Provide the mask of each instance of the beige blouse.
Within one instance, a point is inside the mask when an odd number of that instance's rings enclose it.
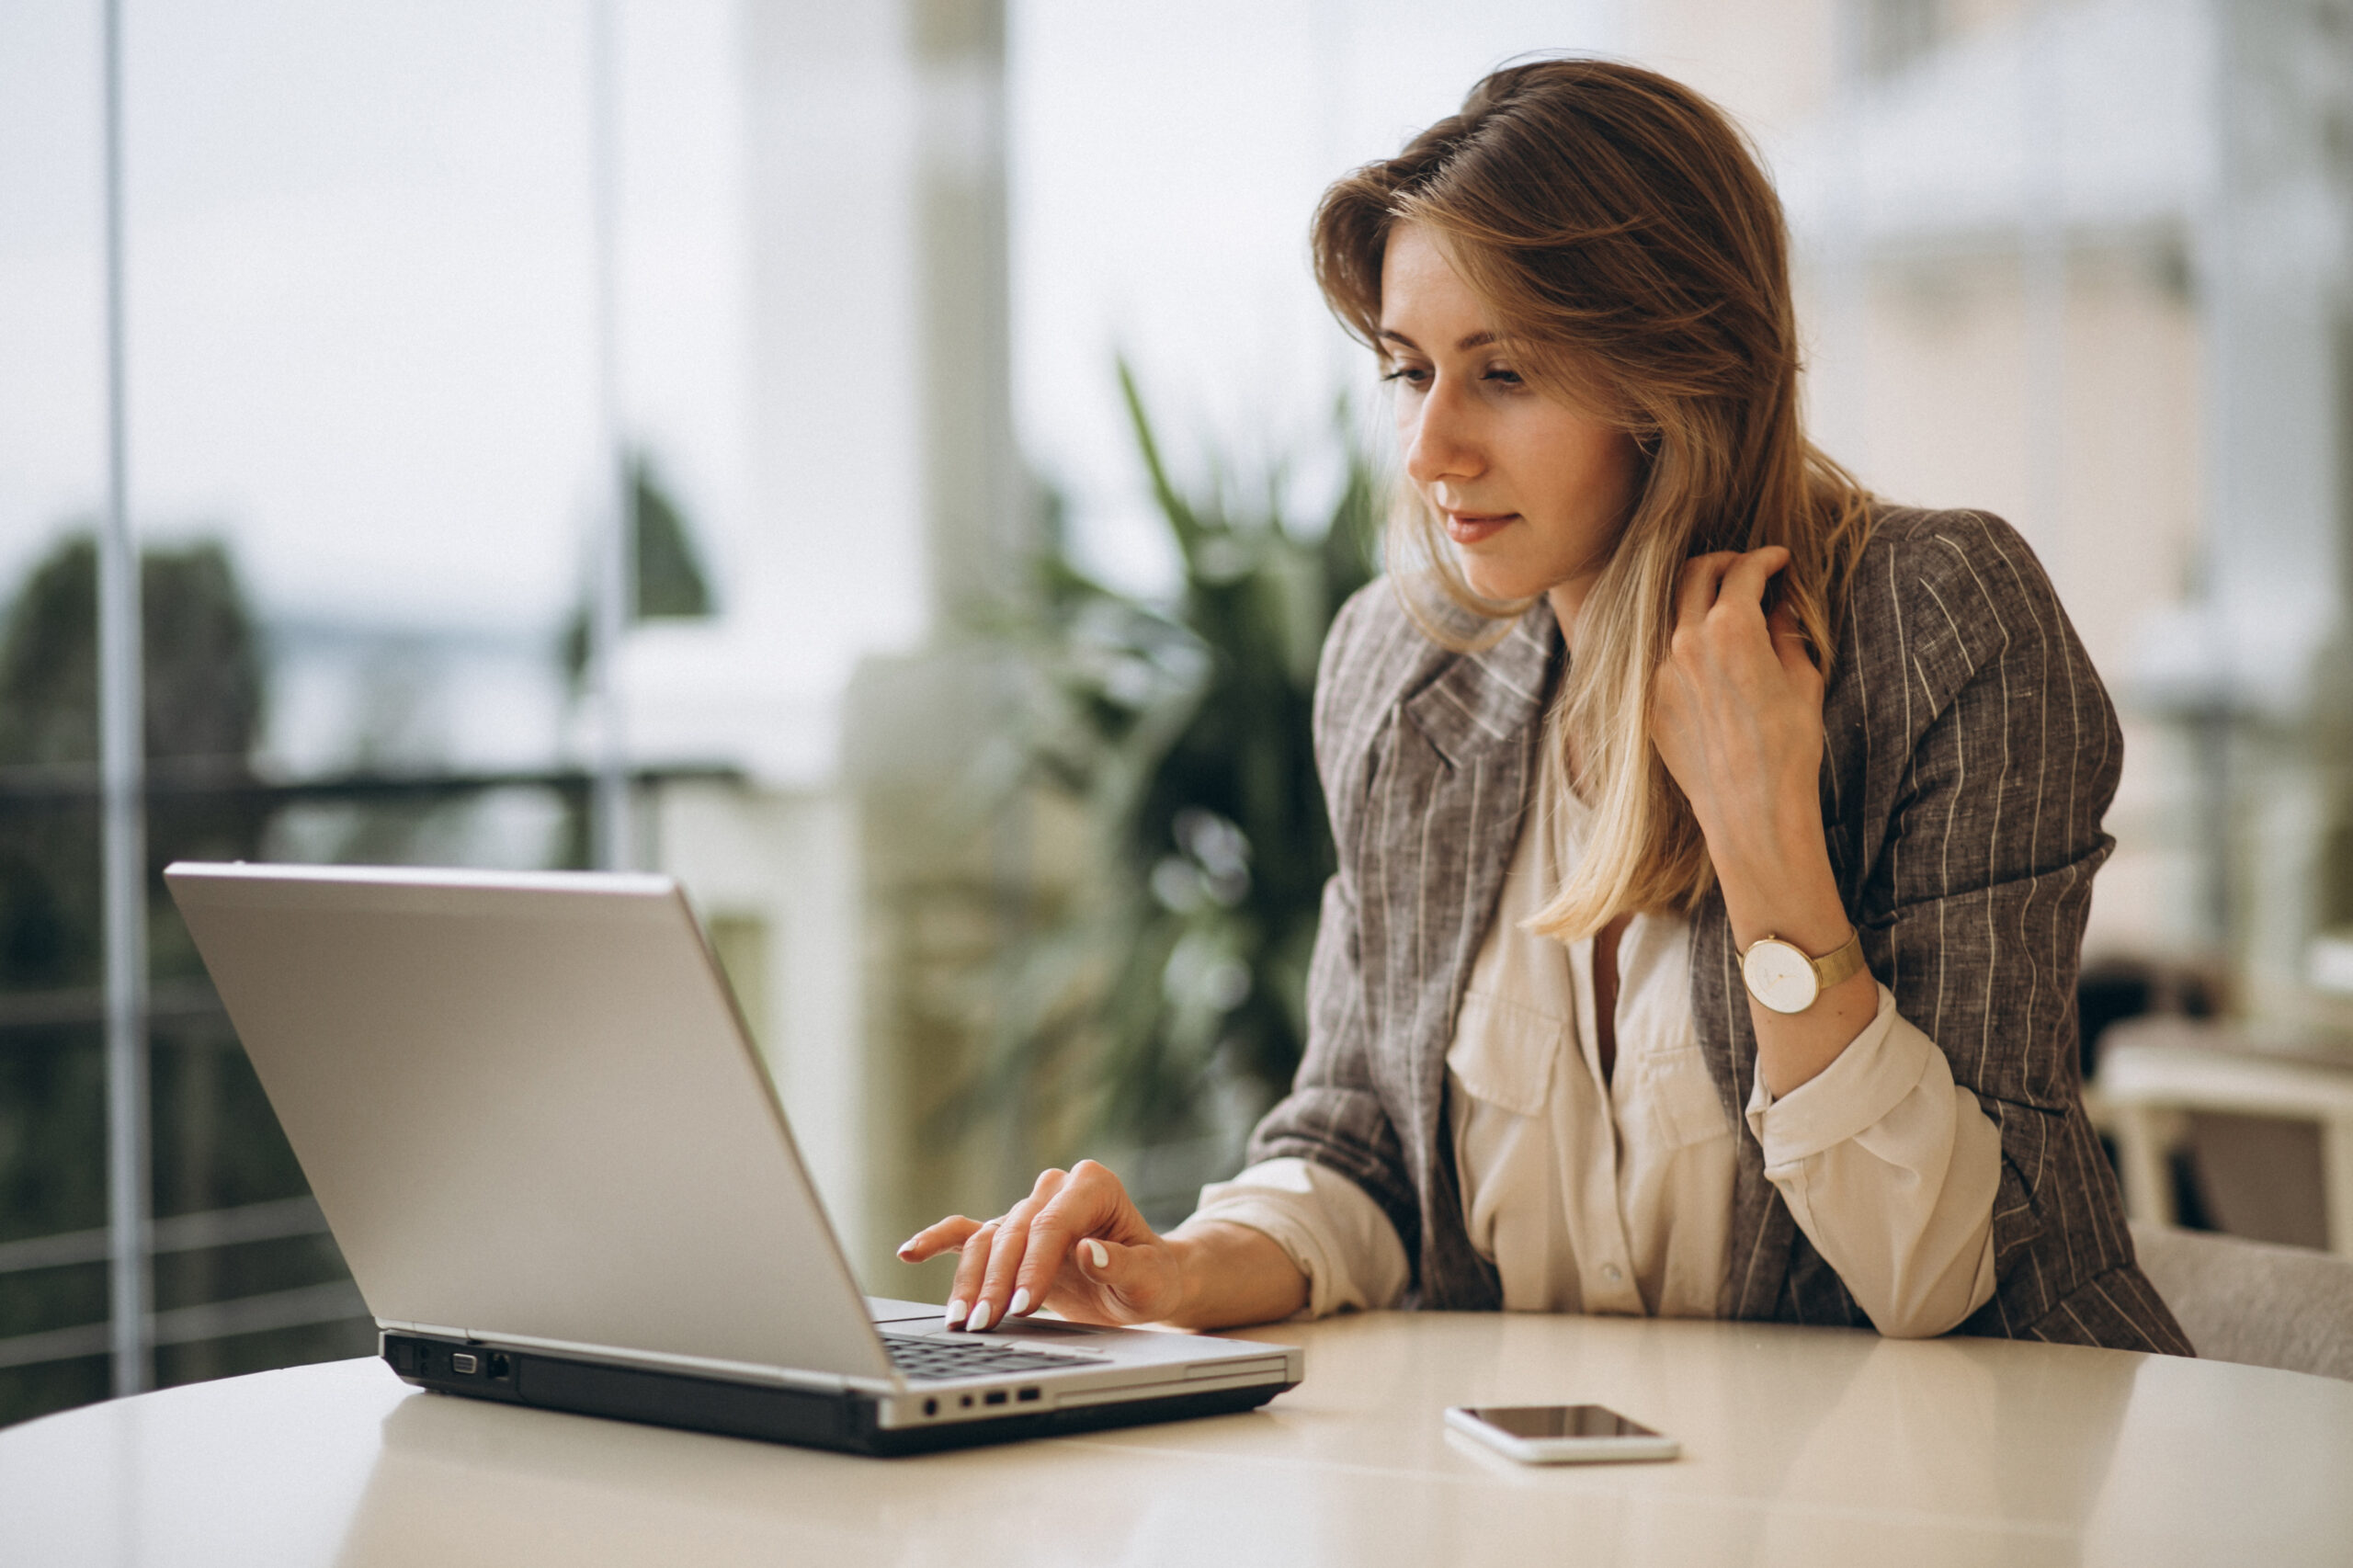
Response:
[[[1535,799],[1560,804],[1523,831],[1461,1005],[1447,1061],[1451,1131],[1472,1243],[1498,1270],[1506,1310],[1705,1317],[1713,1315],[1723,1274],[1738,1130],[1726,1115],[1695,1035],[1690,1007],[1689,924],[1636,915],[1620,939],[1615,1071],[1605,1083],[1595,1049],[1593,941],[1565,944],[1522,930],[1580,854],[1590,813],[1563,789],[1549,755]],[[1884,985],[1876,1017],[1826,1070],[1779,1101],[1757,1080],[1745,1119],[1797,1222],[1883,1335],[1925,1336],[1948,1331],[1991,1298],[1994,1287],[1992,1208],[1999,1174],[2000,1134],[1930,1040],[1898,1015]],[[1297,1158],[1276,1158],[1204,1189],[1195,1218],[1248,1224],[1281,1244],[1310,1282],[1307,1315],[1395,1304],[1409,1282],[1405,1251],[1383,1210],[1345,1176]]]

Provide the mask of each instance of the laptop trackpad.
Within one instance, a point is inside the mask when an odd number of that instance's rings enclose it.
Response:
[[[893,1299],[868,1297],[866,1302],[871,1321],[879,1327],[889,1327],[900,1335],[949,1334],[943,1322],[943,1307]],[[989,1335],[1067,1339],[1100,1338],[1108,1335],[1127,1336],[1134,1331],[1042,1318],[1022,1318],[991,1326]]]
[[[935,1322],[942,1319],[945,1309],[943,1304],[930,1304],[909,1301],[869,1296],[864,1299],[870,1320],[878,1324],[901,1323],[921,1318],[927,1318]]]

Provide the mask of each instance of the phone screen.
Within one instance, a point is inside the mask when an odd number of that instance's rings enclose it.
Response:
[[[1604,1406],[1592,1404],[1488,1407],[1472,1407],[1472,1415],[1516,1437],[1530,1439],[1548,1438],[1656,1437],[1658,1433]]]

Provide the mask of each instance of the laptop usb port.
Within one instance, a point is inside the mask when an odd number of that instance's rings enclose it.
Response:
[[[451,1358],[452,1370],[457,1373],[469,1375],[476,1373],[479,1369],[478,1358],[474,1354],[466,1352],[453,1352]]]
[[[1038,1401],[1040,1397],[1040,1390],[1035,1386],[1018,1390],[1017,1397],[1020,1402],[1027,1403]]]
[[[991,1406],[1001,1405],[1007,1403],[1008,1395],[1006,1391],[1000,1390],[989,1392],[985,1394],[983,1403]]]

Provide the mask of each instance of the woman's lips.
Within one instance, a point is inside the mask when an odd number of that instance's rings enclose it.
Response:
[[[1517,518],[1518,514],[1476,514],[1448,512],[1444,515],[1446,531],[1452,541],[1460,545],[1472,545],[1486,540],[1501,530]]]

